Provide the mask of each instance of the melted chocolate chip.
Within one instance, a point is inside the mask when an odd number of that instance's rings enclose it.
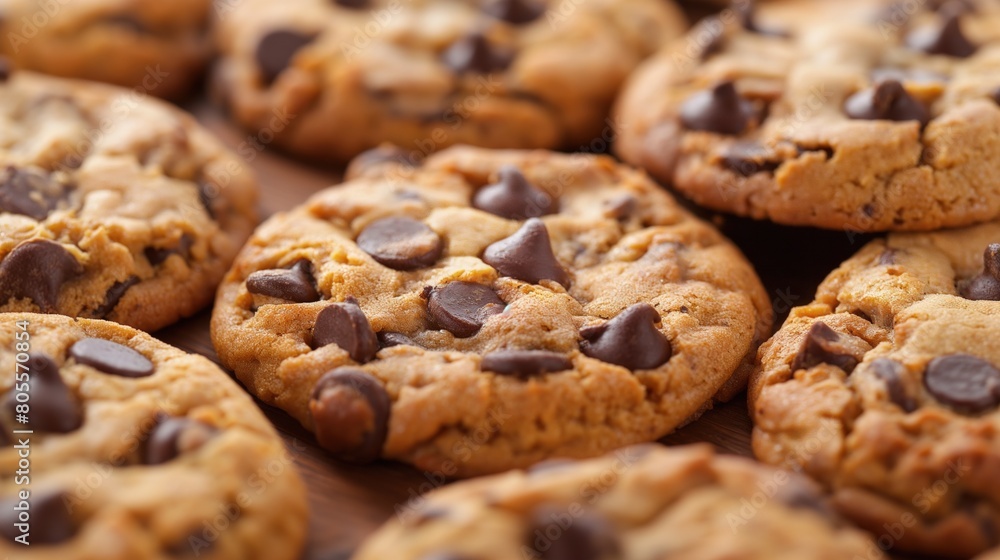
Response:
[[[744,177],[748,177],[760,172],[773,172],[780,166],[781,162],[767,159],[772,155],[766,147],[757,142],[737,142],[726,148],[722,154],[721,161],[724,167]]]
[[[619,221],[627,221],[633,216],[637,208],[638,203],[636,198],[630,194],[621,194],[604,201],[604,216],[615,219]]]
[[[984,271],[962,286],[960,290],[962,297],[972,300],[981,300],[1000,301],[1000,243],[993,243],[988,246],[984,253]]]
[[[315,39],[315,35],[305,34],[295,30],[287,29],[280,29],[267,33],[258,43],[255,57],[265,82],[269,84],[275,80],[291,63],[296,53]]]
[[[848,373],[852,372],[857,365],[859,361],[844,344],[846,337],[834,330],[825,323],[817,321],[812,325],[791,365],[792,372],[815,367],[821,364],[828,364],[839,368]]]
[[[29,369],[30,407],[29,422],[25,427],[38,432],[57,433],[68,433],[76,430],[83,424],[83,411],[79,402],[62,380],[58,365],[47,355],[38,353],[30,355],[28,362]],[[13,417],[17,403],[14,391],[10,391],[5,398],[4,409],[8,416]]]
[[[935,358],[929,363],[924,374],[924,384],[929,393],[942,403],[960,412],[974,414],[985,412],[996,408],[1000,402],[1000,371],[992,364],[977,357],[965,354],[956,354]]]
[[[75,524],[66,504],[66,496],[63,492],[41,491],[32,491],[27,501],[30,508],[30,544],[35,545],[54,545],[70,540],[76,533]],[[0,533],[12,543],[17,543],[14,539],[23,534],[15,524],[22,523],[18,516],[20,511],[15,509],[22,500],[12,497],[0,499]],[[23,546],[19,542],[13,546]]]
[[[431,266],[437,262],[443,251],[442,239],[430,228],[420,221],[406,217],[389,217],[372,222],[357,237],[357,245],[381,264],[390,268],[407,271]]]
[[[379,457],[387,435],[391,406],[391,399],[380,381],[368,373],[355,368],[341,367],[325,374],[315,386],[309,405],[319,444],[342,460],[358,463],[368,463]]]
[[[176,246],[172,248],[168,248],[148,247],[144,249],[144,255],[152,266],[158,266],[164,262],[172,255],[178,255],[185,259],[190,258],[190,249],[194,243],[194,238],[190,235],[185,233],[180,238]]]
[[[913,412],[917,407],[916,401],[908,394],[904,380],[906,370],[903,365],[893,360],[885,358],[879,358],[870,363],[874,375],[885,383],[887,395],[890,401],[908,413]]]
[[[558,211],[556,203],[544,190],[540,189],[529,183],[522,173],[514,165],[505,165],[500,169],[498,182],[481,188],[474,196],[472,203],[475,208],[512,220],[524,220],[530,218],[554,213]]]
[[[313,344],[316,349],[330,344],[334,344],[347,351],[352,360],[361,363],[369,362],[375,356],[379,349],[379,345],[377,337],[364,313],[355,301],[349,300],[342,303],[336,303],[326,307],[319,313],[314,327],[313,338]]]
[[[588,512],[574,519],[568,526],[561,522],[567,515],[565,507],[544,506],[539,508],[533,513],[526,537],[526,545],[543,560],[605,560],[621,557],[621,546],[617,539],[613,526],[604,518],[593,512]],[[545,535],[552,532],[552,526],[561,529],[561,535],[555,540]]]
[[[554,352],[535,350],[503,350],[487,354],[482,358],[481,369],[485,371],[522,378],[527,378],[553,372],[565,371],[572,368],[572,362],[567,355]]]
[[[970,41],[962,32],[958,13],[944,14],[944,21],[940,26],[930,29],[919,29],[910,33],[907,39],[907,43],[911,48],[932,54],[963,58],[969,57],[977,50],[977,46]]]
[[[23,170],[10,166],[6,172],[6,176],[0,183],[0,212],[12,213],[27,216],[38,221],[45,220],[61,201],[65,200],[67,193],[67,187],[53,180],[50,176],[27,170]]]
[[[457,40],[442,53],[442,61],[456,73],[488,73],[506,69],[511,61],[511,57],[497,48],[481,33],[473,32]]]
[[[755,111],[751,102],[740,96],[731,80],[721,83],[710,89],[697,92],[687,99],[680,107],[680,118],[684,127],[693,130],[706,131],[729,135],[736,135],[745,131],[755,116]]]
[[[733,9],[739,17],[740,24],[745,30],[762,35],[777,37],[788,37],[789,35],[786,31],[774,29],[764,28],[758,25],[755,20],[756,4],[753,0],[734,0],[733,5]]]
[[[639,303],[629,307],[602,325],[581,329],[580,334],[584,340],[580,346],[583,353],[587,356],[633,370],[654,369],[667,362],[672,357],[672,346],[668,338],[654,326],[662,321],[659,313],[648,303]]]
[[[568,288],[570,281],[569,276],[557,260],[553,252],[548,232],[543,222],[536,218],[531,218],[514,234],[487,247],[483,253],[482,260],[494,268],[502,275],[529,283],[536,284],[543,280],[552,280]]]
[[[12,299],[29,298],[43,313],[54,313],[57,309],[60,289],[67,282],[83,273],[83,266],[60,244],[49,240],[37,239],[21,243],[0,262],[0,306]]]
[[[484,12],[496,18],[518,25],[528,23],[537,19],[545,12],[545,7],[533,0],[487,0],[483,8]]]
[[[411,338],[401,333],[393,332],[378,332],[377,337],[381,349],[399,346],[419,346]]]
[[[214,427],[199,421],[184,417],[172,417],[162,416],[146,441],[143,452],[143,463],[147,465],[159,465],[170,461],[185,453],[196,450],[218,434],[218,430]]]
[[[885,80],[880,82],[874,87],[856,93],[847,99],[844,108],[847,115],[853,119],[903,121],[917,120],[923,127],[930,119],[930,115],[926,107],[907,92],[898,80]]]
[[[248,276],[246,283],[247,289],[250,293],[299,303],[320,301],[320,295],[317,290],[312,264],[309,260],[303,259],[296,261],[289,269],[262,270],[254,272]]]
[[[129,288],[139,283],[140,279],[136,276],[131,276],[125,280],[114,283],[106,293],[104,302],[93,312],[93,316],[97,318],[105,318],[113,311]]]
[[[428,313],[437,326],[446,330],[459,338],[467,338],[475,335],[490,316],[502,313],[506,305],[490,287],[474,283],[455,281],[432,289],[428,296]]]
[[[78,363],[90,366],[100,371],[113,375],[132,378],[146,377],[153,374],[155,370],[153,363],[147,358],[135,350],[119,343],[97,338],[84,338],[73,344],[69,350],[68,355]]]

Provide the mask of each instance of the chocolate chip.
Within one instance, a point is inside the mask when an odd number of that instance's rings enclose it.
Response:
[[[540,189],[529,183],[522,173],[514,165],[505,165],[499,170],[497,183],[491,184],[482,188],[474,195],[472,203],[474,207],[504,218],[515,220],[524,220],[530,218],[554,213],[558,211],[556,203],[544,190]]]
[[[77,363],[87,365],[106,373],[119,376],[133,378],[145,377],[153,374],[155,370],[153,363],[147,358],[135,350],[119,343],[97,338],[85,338],[78,341],[71,346],[68,353]]]
[[[885,383],[887,395],[890,401],[895,404],[908,413],[913,412],[917,407],[916,401],[908,394],[904,380],[906,370],[903,365],[893,360],[885,358],[880,358],[873,361],[870,366],[876,378],[880,379]]]
[[[546,10],[543,6],[532,0],[487,0],[482,10],[486,13],[496,18],[518,25],[528,23],[540,17]]]
[[[76,533],[74,521],[67,507],[67,497],[63,492],[45,491],[32,491],[27,501],[30,507],[30,531],[29,542],[33,545],[54,545],[70,540]],[[14,539],[23,534],[15,525],[24,521],[19,518],[20,511],[13,509],[22,501],[14,497],[0,499],[0,534],[13,543],[18,543]],[[16,546],[22,546],[19,542]]]
[[[621,221],[626,221],[632,217],[636,210],[638,203],[635,197],[630,194],[621,194],[604,201],[604,216]]]
[[[379,343],[377,337],[364,313],[355,301],[350,299],[341,303],[335,303],[323,309],[317,317],[313,334],[313,344],[316,349],[330,344],[334,344],[347,351],[352,360],[361,363],[369,362],[379,350]]]
[[[442,59],[443,63],[457,73],[469,72],[474,73],[487,73],[506,69],[511,61],[511,57],[494,46],[482,33],[473,32],[457,40],[442,53]]]
[[[1000,371],[992,364],[977,357],[965,354],[954,354],[933,359],[927,366],[924,375],[924,384],[929,393],[942,403],[960,412],[974,414],[983,412],[996,408],[1000,402]]]
[[[789,37],[788,32],[782,30],[763,28],[755,22],[756,3],[752,0],[734,0],[732,4],[732,8],[736,13],[739,18],[740,24],[745,30],[762,35],[777,37]]]
[[[552,280],[568,288],[570,281],[569,276],[555,257],[547,229],[539,218],[531,218],[513,235],[488,246],[483,253],[482,260],[494,268],[502,275],[529,283],[536,284],[543,280]]]
[[[185,232],[180,238],[176,246],[171,248],[146,247],[144,250],[144,255],[152,266],[158,266],[167,260],[171,255],[178,255],[186,259],[189,257],[190,249],[194,243],[194,238]]]
[[[728,169],[747,178],[759,172],[773,172],[780,166],[781,162],[767,159],[774,156],[765,146],[757,142],[738,142],[729,146],[723,151],[721,162]]]
[[[859,362],[850,349],[845,346],[846,337],[822,322],[817,321],[812,325],[791,365],[792,372],[812,368],[821,364],[828,364],[839,368],[848,373],[852,372]]]
[[[432,289],[428,297],[428,312],[437,326],[446,330],[459,338],[467,338],[476,334],[490,316],[502,313],[506,305],[490,287],[475,283],[456,281]]]
[[[185,453],[196,450],[218,434],[218,430],[214,427],[199,421],[184,417],[169,417],[164,415],[160,417],[156,426],[150,433],[143,450],[143,463],[147,465],[159,465],[170,461]]]
[[[0,56],[0,82],[6,82],[9,78],[12,72],[12,69],[8,59],[5,57]]]
[[[874,87],[856,93],[847,99],[844,108],[847,115],[853,119],[904,121],[917,120],[923,127],[930,119],[930,114],[925,106],[906,92],[900,82],[895,80],[883,80]]]
[[[313,41],[316,36],[289,29],[279,29],[268,33],[260,39],[256,49],[255,57],[262,74],[262,78],[266,83],[270,84],[290,65],[293,58],[298,51]]]
[[[319,301],[320,296],[317,290],[312,264],[309,260],[303,259],[296,261],[289,269],[278,269],[257,271],[249,275],[246,281],[247,290],[251,293],[299,303]]]
[[[401,333],[393,332],[378,332],[377,337],[381,349],[399,346],[418,346],[411,338]]]
[[[380,146],[363,152],[354,158],[350,163],[347,175],[357,175],[369,169],[385,164],[389,163],[412,167],[416,166],[418,163],[410,153],[398,147],[386,145],[388,146]]]
[[[9,166],[6,173],[6,177],[0,183],[0,212],[12,213],[27,216],[38,221],[45,220],[50,213],[56,208],[59,202],[65,199],[68,187],[53,180],[50,176]]]
[[[672,357],[672,346],[668,338],[654,326],[661,322],[661,317],[654,307],[646,303],[639,303],[630,306],[613,318],[601,325],[582,329],[580,333],[583,339],[580,345],[582,352],[587,356],[633,370],[654,369],[667,362]]]
[[[962,286],[960,290],[962,297],[972,300],[979,300],[1000,301],[1000,243],[993,243],[988,246],[984,252],[984,271]]]
[[[354,9],[360,9],[368,7],[370,4],[370,0],[333,0],[335,4],[344,7]]]
[[[79,402],[62,380],[58,365],[47,355],[36,353],[29,356],[28,364],[29,368],[30,407],[29,422],[25,427],[39,432],[56,433],[68,433],[76,430],[83,424],[83,411]],[[4,409],[10,418],[14,416],[17,403],[15,393],[11,390],[5,398]]]
[[[971,56],[977,49],[977,45],[973,44],[962,32],[958,13],[945,14],[943,23],[939,27],[919,29],[910,33],[907,38],[907,43],[910,48],[932,54],[963,58]]]
[[[746,130],[755,116],[755,112],[752,103],[738,94],[733,81],[725,81],[710,89],[697,92],[683,102],[680,108],[680,120],[687,129],[706,131],[729,135],[737,135]]]
[[[530,377],[552,372],[557,372],[572,369],[573,365],[569,357],[563,354],[554,352],[537,350],[504,350],[490,353],[483,356],[480,368],[485,371],[522,378]]]
[[[594,512],[587,512],[576,518],[567,526],[560,521],[568,515],[565,507],[543,506],[534,511],[529,525],[526,543],[536,557],[546,560],[605,560],[621,557],[621,546],[618,540],[613,526],[605,519]],[[561,533],[557,540],[547,536],[553,532],[553,528],[560,529]]]
[[[338,458],[355,463],[368,463],[378,458],[386,439],[391,408],[391,400],[382,383],[370,374],[356,368],[342,367],[325,374],[315,386],[309,405],[318,441],[322,447],[334,453]]]
[[[125,280],[114,283],[106,293],[104,302],[94,310],[93,316],[97,318],[105,318],[112,312],[128,289],[140,282],[138,276],[131,276]]]
[[[57,309],[60,289],[66,282],[83,273],[83,266],[60,244],[49,240],[37,239],[21,243],[0,262],[0,305],[7,303],[13,299],[29,298],[43,313],[54,313]]]
[[[443,252],[443,245],[439,236],[430,228],[420,221],[406,217],[389,217],[372,222],[357,237],[357,245],[381,264],[390,268],[407,271],[431,266],[437,262]]]

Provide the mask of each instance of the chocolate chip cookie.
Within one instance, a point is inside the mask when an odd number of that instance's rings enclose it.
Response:
[[[151,331],[197,311],[212,300],[213,291],[255,223],[256,181],[240,160],[187,115],[157,100],[135,98],[127,89],[48,77],[18,70],[0,84],[0,311],[37,311],[89,318],[104,318]]]
[[[216,73],[216,88],[237,121],[257,135],[259,141],[311,159],[343,162],[383,142],[395,142],[416,159],[457,143],[497,148],[581,148],[595,141],[604,145],[617,134],[617,127],[606,118],[621,84],[638,62],[684,31],[684,17],[669,0],[409,0],[243,0],[219,2],[218,44],[223,56]]]
[[[137,94],[176,99],[188,93],[199,79],[212,51],[212,41],[208,30],[212,0],[38,0],[5,0],[0,6],[0,53],[8,57],[15,67],[66,77],[107,82],[134,89]]]
[[[951,557],[967,557],[1000,544],[1000,500],[995,479],[1000,459],[1000,349],[995,342],[1000,329],[1000,223],[994,222],[969,228],[932,233],[894,234],[868,245],[829,276],[819,288],[815,302],[793,310],[783,328],[760,349],[760,367],[751,384],[751,414],[755,421],[753,446],[756,456],[765,462],[803,470],[831,488],[839,510],[879,535],[879,545]]]
[[[622,449],[605,457],[582,462],[549,461],[529,470],[458,483],[397,507],[397,516],[361,547],[353,560],[428,560],[432,559],[503,560],[518,558],[581,560],[771,560],[885,558],[863,532],[842,526],[822,497],[819,487],[801,475],[773,469],[743,458],[714,455],[709,445],[668,448],[656,444]]]
[[[128,560],[143,558],[296,559],[303,548],[307,515],[304,488],[276,432],[249,397],[216,366],[203,357],[186,354],[134,329],[110,322],[40,314],[0,313],[0,365],[5,373],[0,380],[0,515],[0,556],[13,558],[64,559],[102,558]]]
[[[641,166],[705,207],[782,223],[857,231],[924,230],[971,225],[1000,217],[1000,5],[995,2],[776,2],[763,4],[755,13],[749,0],[741,0],[732,8],[699,24],[691,33],[645,63],[625,87],[616,110],[624,132],[615,149],[624,160]]]
[[[729,396],[739,390],[759,342],[768,335],[771,316],[766,294],[744,257],[712,227],[693,218],[644,175],[606,157],[464,148],[448,149],[416,168],[394,160],[390,151],[366,155],[350,167],[346,184],[319,193],[303,206],[270,219],[257,230],[221,286],[212,320],[212,337],[221,359],[255,395],[295,416],[335,456],[360,463],[384,456],[449,476],[467,476],[526,466],[553,456],[589,457],[624,445],[659,438],[710,406],[714,395]]]

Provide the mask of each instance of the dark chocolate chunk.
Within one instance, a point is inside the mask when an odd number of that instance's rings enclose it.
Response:
[[[995,409],[1000,403],[1000,370],[992,364],[977,357],[965,354],[954,354],[933,359],[927,366],[924,375],[924,384],[929,393],[943,404],[963,413],[976,414]]]
[[[28,423],[18,423],[23,427],[37,432],[56,433],[68,433],[77,430],[83,423],[83,411],[80,403],[63,381],[59,371],[59,366],[47,355],[37,353],[30,355],[27,362],[29,369],[29,404]],[[16,391],[11,391],[6,394],[3,410],[8,417],[15,417],[17,404]]]
[[[68,190],[66,186],[53,180],[50,176],[28,170],[22,170],[10,165],[6,171],[6,175],[0,184],[0,213],[4,212],[23,215],[39,221],[45,220],[61,201],[65,200]]]
[[[430,228],[422,222],[408,217],[390,217],[371,222],[358,236],[356,242],[359,247],[382,265],[398,270],[413,270],[431,266],[437,262],[443,251],[442,239]]]
[[[113,311],[129,288],[139,283],[140,279],[136,276],[131,276],[123,281],[116,282],[107,290],[104,302],[94,310],[93,316],[102,319],[106,317]]]
[[[538,557],[544,560],[608,560],[621,557],[621,545],[618,541],[614,527],[606,519],[591,511],[577,517],[567,526],[560,521],[567,516],[566,507],[544,506],[534,510],[525,540],[529,549],[538,553]],[[556,540],[546,536],[552,532],[552,527],[560,529],[562,534]]]
[[[146,377],[153,374],[155,370],[153,363],[147,358],[135,350],[119,343],[97,338],[84,338],[73,344],[67,354],[78,363],[90,366],[108,374],[132,378]]]
[[[475,283],[456,281],[433,288],[428,295],[428,313],[437,326],[446,330],[459,338],[467,338],[475,335],[490,316],[502,313],[506,305],[490,287]]]
[[[930,119],[930,114],[926,107],[907,92],[899,81],[893,80],[885,80],[878,83],[873,87],[854,94],[846,100],[844,108],[846,114],[852,119],[903,121],[918,121],[923,127]]]
[[[475,208],[512,220],[523,220],[533,217],[551,214],[558,211],[557,204],[544,190],[540,189],[529,183],[522,173],[514,165],[505,165],[499,170],[497,183],[491,184],[482,188],[474,195],[472,203]]]
[[[170,417],[163,415],[150,433],[143,450],[143,463],[147,465],[156,465],[168,462],[185,453],[196,450],[218,434],[218,430],[214,427],[199,421],[184,417]]]
[[[348,367],[341,367],[326,373],[316,384],[309,404],[317,439],[320,445],[341,459],[356,463],[368,463],[378,458],[386,439],[391,408],[390,397],[379,380],[362,370]]]
[[[844,346],[845,335],[840,334],[823,322],[817,321],[812,325],[791,365],[792,372],[812,368],[821,364],[828,364],[839,368],[848,373],[852,372],[860,361],[850,350]]]
[[[513,235],[488,246],[483,253],[482,260],[494,268],[502,275],[529,283],[536,284],[543,280],[552,280],[568,288],[570,281],[569,275],[557,260],[554,254],[548,232],[543,222],[537,218],[531,218]]]
[[[905,372],[905,367],[901,364],[893,360],[885,358],[880,358],[875,360],[870,364],[873,372],[876,377],[884,382],[886,387],[886,393],[890,401],[898,406],[907,413],[913,412],[917,408],[917,404],[913,397],[908,394],[904,380]]]
[[[401,333],[393,332],[378,332],[377,336],[380,348],[388,348],[398,346],[419,346],[411,338]]]
[[[25,524],[26,532],[31,535],[27,538],[32,545],[54,545],[70,540],[75,535],[77,530],[67,505],[67,496],[62,492],[32,490],[27,501],[30,508],[30,521]],[[18,515],[25,508],[15,509],[22,501],[14,496],[0,499],[0,533],[15,546],[24,546],[14,540],[23,532],[15,525],[22,522]]]
[[[458,39],[442,53],[442,61],[456,73],[488,73],[506,69],[512,60],[509,54],[502,52],[488,40],[486,36],[478,32],[474,32]]]
[[[977,46],[968,39],[962,32],[958,13],[951,13],[943,16],[943,21],[941,25],[933,28],[918,29],[910,33],[907,38],[907,43],[910,48],[932,54],[963,58],[967,58],[977,51]]]
[[[960,290],[962,297],[972,300],[981,300],[1000,301],[1000,243],[993,243],[988,246],[984,252],[984,271],[962,286]]]
[[[334,3],[340,6],[352,9],[361,9],[366,8],[370,6],[370,0],[333,0]]]
[[[738,142],[729,146],[723,151],[721,161],[724,167],[744,177],[748,177],[760,172],[774,172],[782,162],[768,159],[773,156],[768,148],[757,142]]]
[[[484,12],[496,18],[518,25],[528,23],[537,19],[545,12],[545,7],[534,0],[486,0],[483,8]]]
[[[683,102],[680,108],[680,120],[687,129],[706,131],[729,135],[736,135],[746,131],[756,114],[752,103],[738,94],[733,81],[725,81],[710,89],[697,92]]]
[[[291,63],[296,53],[314,40],[317,36],[290,29],[280,29],[269,32],[261,38],[257,46],[255,57],[265,82],[269,84],[275,80]]]
[[[306,259],[297,260],[289,269],[278,269],[257,271],[249,275],[246,282],[247,290],[251,293],[299,303],[319,301],[321,299],[316,286],[316,281],[314,277],[312,263]]]
[[[194,238],[185,232],[180,238],[176,246],[171,248],[147,247],[144,250],[144,255],[152,266],[158,266],[167,260],[171,255],[178,255],[185,259],[190,258],[190,250],[194,243]]]
[[[569,357],[563,354],[554,352],[537,350],[503,350],[490,353],[483,356],[481,366],[481,370],[495,373],[523,378],[572,369],[573,365]]]
[[[323,309],[317,317],[313,334],[313,347],[318,348],[332,343],[347,351],[352,360],[361,363],[369,362],[375,356],[379,349],[379,343],[377,337],[364,313],[355,301],[350,300],[340,303],[335,303]]]
[[[640,303],[630,306],[613,318],[601,325],[583,328],[580,332],[583,339],[580,346],[583,353],[587,356],[633,370],[654,369],[667,362],[672,357],[672,346],[668,338],[654,326],[661,322],[661,317],[654,307],[646,303]]]
[[[43,313],[52,313],[57,311],[60,289],[67,282],[83,273],[83,266],[60,244],[49,240],[36,239],[21,243],[0,262],[0,304],[6,303],[13,299],[29,298]]]

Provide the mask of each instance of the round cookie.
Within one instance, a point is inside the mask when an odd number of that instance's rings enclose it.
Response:
[[[103,318],[152,331],[196,312],[211,301],[216,286],[256,222],[257,181],[239,159],[186,114],[160,101],[136,97],[131,91],[103,85],[52,78],[18,70],[0,85],[0,311],[37,311],[89,318]]]
[[[668,0],[411,0],[403,3],[395,0],[247,0],[220,3],[217,42],[223,57],[216,71],[216,89],[236,119],[263,141],[310,159],[343,162],[386,141],[402,146],[416,159],[457,143],[497,148],[582,148],[596,139],[605,145],[618,133],[617,126],[606,118],[619,87],[638,62],[684,31],[686,21],[677,7]]]
[[[658,439],[711,406],[713,395],[727,398],[742,388],[758,344],[771,331],[768,298],[750,266],[735,247],[710,226],[693,218],[642,173],[619,165],[608,157],[497,150],[450,148],[415,168],[394,162],[387,149],[358,159],[350,168],[346,184],[319,193],[303,206],[272,218],[256,231],[221,286],[212,320],[212,338],[221,359],[256,396],[287,411],[317,435],[318,442],[338,457],[362,463],[383,456],[451,476],[467,476],[526,466],[553,456],[591,457],[627,444]]]
[[[841,512],[880,535],[879,544],[929,554],[964,558],[1000,544],[1000,500],[995,479],[1000,460],[1000,349],[995,342],[1000,329],[1000,223],[994,222],[968,228],[934,233],[894,234],[868,245],[829,276],[819,288],[815,302],[793,310],[784,327],[760,350],[760,368],[750,384],[751,414],[755,422],[752,447],[759,460],[801,470],[828,485]]]
[[[971,225],[1000,217],[1000,6],[995,2],[768,2],[753,14],[750,1],[742,0],[737,6],[701,23],[686,36],[647,61],[632,76],[615,108],[623,133],[615,149],[624,160],[643,167],[702,206],[786,224],[858,231],[925,230]]]
[[[212,53],[212,42],[209,32],[212,0],[47,0],[6,0],[0,8],[0,33],[4,37],[0,53],[8,57],[15,67],[66,77],[107,82],[134,89],[139,94],[149,94],[168,99],[178,99],[193,89]]]
[[[581,560],[769,560],[886,558],[863,532],[842,526],[825,502],[817,486],[800,475],[776,470],[739,457],[714,455],[709,445],[672,448],[649,445],[622,449],[609,456],[577,463],[556,461],[541,464],[526,472],[518,471],[487,478],[457,483],[405,504],[396,517],[364,543],[353,560],[429,560],[433,559],[500,560],[519,558]]]
[[[296,559],[303,548],[307,511],[304,488],[278,435],[249,397],[207,358],[187,354],[134,329],[109,322],[51,315],[0,313],[0,366],[8,373],[0,379],[0,556],[34,560],[106,558],[116,560],[187,558]],[[23,413],[28,423],[17,421]]]

